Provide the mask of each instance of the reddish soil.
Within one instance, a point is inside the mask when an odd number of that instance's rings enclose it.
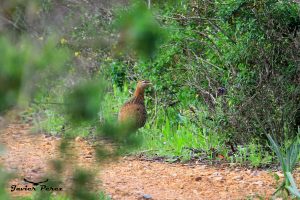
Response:
[[[95,186],[99,189],[104,188],[105,192],[113,198],[111,199],[122,200],[150,199],[157,200],[170,200],[229,199],[249,199],[251,196],[254,200],[262,196],[262,199],[268,199],[275,190],[276,186],[276,182],[272,174],[277,173],[282,179],[282,173],[233,167],[220,167],[205,165],[197,165],[171,164],[158,162],[142,161],[131,157],[127,158],[122,158],[117,161],[112,163],[100,164],[95,161],[94,154],[94,148],[86,141],[80,138],[75,139],[70,145],[70,149],[64,159],[59,153],[59,149],[60,139],[52,136],[48,136],[41,134],[31,134],[30,125],[16,124],[11,124],[6,129],[2,130],[1,143],[5,145],[5,150],[4,154],[0,155],[0,163],[7,171],[16,173],[18,177],[10,181],[6,190],[14,196],[30,195],[32,192],[10,192],[10,185],[14,184],[21,185],[26,185],[26,182],[22,181],[24,177],[30,180],[39,181],[47,173],[52,170],[48,164],[50,160],[57,158],[63,159],[69,167],[61,176],[65,182],[64,186],[68,184],[73,169],[78,166],[96,171],[96,179],[100,183]],[[295,173],[298,184],[300,177],[299,173]]]

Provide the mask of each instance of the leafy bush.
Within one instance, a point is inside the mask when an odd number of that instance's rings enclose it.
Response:
[[[131,80],[143,77],[150,79],[155,85],[157,105],[165,110],[177,110],[174,116],[181,115],[190,118],[186,114],[192,107],[198,120],[202,116],[201,112],[208,112],[204,123],[217,133],[229,135],[230,140],[242,144],[246,143],[253,138],[259,138],[260,144],[265,144],[267,139],[262,132],[272,132],[281,143],[286,139],[294,137],[299,123],[299,98],[300,94],[298,60],[299,40],[298,31],[300,22],[299,13],[299,4],[295,2],[267,0],[258,2],[254,1],[217,1],[208,3],[204,1],[197,1],[181,2],[181,7],[177,3],[163,2],[154,2],[152,13],[167,33],[166,39],[150,59],[137,58],[127,54],[118,57],[118,63],[123,62],[122,73]],[[134,6],[129,6],[127,16],[132,17]],[[141,24],[137,21],[131,20],[135,27]],[[145,31],[150,26],[144,26]],[[123,44],[121,36],[119,42]]]
[[[74,54],[75,56],[71,57],[72,48],[65,44],[66,40],[59,39],[51,33],[44,37],[34,37],[29,30],[23,32],[18,32],[15,30],[5,30],[5,33],[0,32],[1,55],[0,68],[0,111],[1,115],[15,106],[25,109],[29,106],[32,106],[23,112],[23,117],[27,114],[31,117],[37,114],[48,120],[46,125],[50,124],[58,131],[57,127],[62,125],[65,119],[69,122],[75,122],[68,125],[72,128],[82,123],[91,124],[98,120],[98,116],[104,91],[104,83],[99,80],[99,76],[84,77],[71,79],[72,75],[79,73],[73,66],[74,62],[69,59],[76,57],[81,53]],[[73,199],[110,199],[102,193],[96,192],[89,188],[89,184],[94,176],[93,172],[88,172],[84,170],[78,170],[74,172],[72,180],[73,187],[66,191],[66,196],[53,197],[51,192],[36,192],[32,199],[68,199],[69,197]],[[61,183],[62,171],[66,170],[64,160],[57,159],[52,162],[53,166],[52,174],[47,174],[52,179],[46,184],[51,184],[51,186],[56,186]],[[61,158],[65,158],[70,155],[69,148],[70,138],[68,134],[62,134],[61,146],[60,147]],[[0,174],[1,189],[0,196],[4,199],[10,198],[5,189],[10,176],[1,169]],[[96,148],[98,158],[103,160],[113,156],[115,152],[110,152],[98,145]],[[60,104],[62,115],[56,118],[55,114],[61,114],[51,107],[54,104]],[[121,135],[117,139],[124,141],[130,135]],[[6,5],[11,5],[11,3],[5,1],[4,6],[1,10],[10,9]],[[101,124],[97,124],[98,131],[107,124],[108,122]],[[131,140],[130,145],[135,144],[138,140]],[[24,24],[29,21],[24,15]],[[19,4],[16,0],[16,8],[12,9],[18,9]],[[124,149],[128,143],[122,142]],[[24,10],[30,9],[22,4]],[[58,100],[58,102],[49,102],[49,100]],[[96,132],[99,134],[108,134],[105,132]],[[12,36],[7,34],[13,31]],[[109,133],[116,135],[112,130]],[[36,3],[34,8],[39,7]],[[66,84],[69,80],[71,84]],[[89,80],[81,80],[85,78]],[[56,89],[54,92],[52,88]],[[111,137],[112,140],[116,138]]]
[[[44,57],[37,52],[37,56],[28,59],[40,66],[52,65],[49,71],[58,72],[55,68],[66,56],[65,48],[73,54],[72,60],[65,64],[66,70],[59,72],[61,79],[51,82],[51,77],[55,77],[57,73],[41,78],[47,90],[40,93],[32,107],[37,106],[35,111],[42,115],[42,128],[57,134],[63,127],[69,129],[68,116],[81,116],[87,120],[76,130],[85,130],[83,136],[97,125],[99,115],[101,123],[110,122],[112,126],[100,127],[101,131],[105,129],[118,130],[113,126],[120,105],[128,98],[138,79],[149,79],[155,86],[147,94],[146,102],[150,119],[142,132],[145,140],[143,149],[160,149],[157,154],[189,158],[190,148],[205,151],[207,155],[212,154],[211,147],[216,149],[234,162],[251,162],[254,166],[270,162],[270,155],[265,148],[267,141],[266,133],[272,133],[281,145],[296,135],[300,117],[299,58],[299,4],[295,2],[270,0],[256,1],[153,1],[150,10],[142,1],[132,1],[121,7],[113,8],[95,1],[66,3],[51,0],[40,3],[40,21],[31,22],[22,3],[23,25],[32,25],[21,30],[30,34],[38,34],[37,39],[43,44],[47,35],[51,35],[52,30],[59,30],[59,39],[45,46],[44,50],[49,56]],[[99,75],[106,80],[108,86],[105,90],[103,105],[97,104],[99,85],[90,90],[80,84],[86,80],[98,82]],[[67,113],[58,111],[65,106],[61,97],[68,91],[73,89],[75,84],[78,89],[65,99],[69,109]],[[229,150],[225,147],[229,142],[240,151],[235,156],[226,156]],[[45,28],[45,22],[49,17],[57,14],[57,20]],[[90,102],[94,105],[76,107],[77,102]],[[81,96],[94,96],[93,100]],[[31,50],[25,51],[19,55],[25,55]],[[70,134],[75,135],[76,129],[72,130]],[[74,101],[72,107],[67,100]],[[61,54],[52,50],[62,50]],[[14,51],[23,51],[14,47]],[[30,29],[35,24],[36,30]],[[16,35],[23,35],[15,30]],[[63,8],[63,12],[58,11]]]

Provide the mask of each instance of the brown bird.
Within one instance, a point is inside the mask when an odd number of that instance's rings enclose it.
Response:
[[[151,84],[150,82],[145,80],[140,80],[142,81],[138,81],[136,89],[132,98],[127,101],[121,108],[118,117],[119,124],[125,126],[131,131],[135,131],[145,125],[147,117],[147,114],[144,102],[144,90]]]

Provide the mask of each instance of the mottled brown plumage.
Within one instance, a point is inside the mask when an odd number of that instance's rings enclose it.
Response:
[[[145,125],[147,117],[147,114],[144,102],[144,91],[151,83],[148,81],[138,81],[136,89],[132,98],[127,101],[121,108],[119,113],[118,120],[121,125],[125,125],[133,131],[135,131]]]

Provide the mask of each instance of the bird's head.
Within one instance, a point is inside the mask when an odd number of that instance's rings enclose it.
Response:
[[[146,80],[140,80],[139,82],[138,80],[137,87],[137,88],[144,89],[150,86],[151,85],[152,85],[150,81]]]

